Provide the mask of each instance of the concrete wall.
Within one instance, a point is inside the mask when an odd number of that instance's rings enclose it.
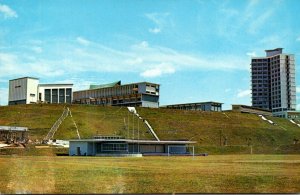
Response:
[[[24,78],[23,78],[12,80],[9,81],[9,96],[8,101],[9,99],[9,104],[14,104],[20,102],[27,104],[32,103],[36,103],[37,99],[37,88],[39,81],[38,79],[30,78],[26,78],[28,77]]]
[[[80,155],[84,155],[85,154],[87,155],[93,152],[91,151],[87,150],[91,148],[88,148],[88,142],[83,142],[77,141],[79,142],[75,141],[70,141],[69,148],[69,154],[70,156],[77,155],[78,155],[77,152],[77,147],[81,148],[80,149]]]
[[[27,102],[25,103],[29,104],[32,103],[36,103],[38,98],[38,94],[37,92],[39,81],[40,80],[32,79],[28,79],[27,82]]]
[[[157,108],[159,107],[159,102],[154,102],[142,101],[142,107]]]

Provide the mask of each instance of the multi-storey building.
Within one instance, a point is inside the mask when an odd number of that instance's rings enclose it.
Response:
[[[114,106],[133,106],[150,107],[159,108],[159,84],[152,83],[146,82],[133,83],[129,84],[121,85],[121,81],[116,82],[108,84],[100,85],[91,85],[90,89],[78,91],[73,92],[73,103],[84,104],[111,105]]]
[[[252,99],[252,106],[254,107],[266,109],[271,111],[274,116],[287,117],[287,111],[296,111],[296,97],[295,74],[295,60],[293,54],[286,54],[282,53],[283,48],[278,48],[271,50],[266,50],[266,57],[253,57],[251,63]]]
[[[72,92],[73,84],[39,84],[39,79],[31,77],[25,77],[21,78],[15,79],[9,81],[9,100],[8,104],[11,105],[21,104],[42,103],[72,103]]]

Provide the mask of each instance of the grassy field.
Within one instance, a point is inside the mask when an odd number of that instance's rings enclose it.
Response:
[[[0,193],[155,193],[230,193],[300,193],[300,155],[212,155],[205,157],[157,157],[129,158],[76,157],[27,156],[0,156]]]
[[[196,152],[207,152],[210,154],[250,154],[250,149],[248,145],[253,145],[253,153],[268,154],[300,154],[300,145],[293,145],[293,139],[300,139],[300,128],[286,119],[267,117],[277,124],[273,125],[252,114],[244,114],[232,112],[213,112],[191,111],[161,109],[139,108],[137,110],[144,119],[148,120],[161,140],[188,140],[197,141],[196,148]],[[67,117],[54,136],[55,139],[77,139],[76,129],[73,123],[73,119],[79,128],[79,132],[82,138],[90,138],[94,135],[98,134],[103,135],[120,135],[129,138],[137,138],[138,121],[139,121],[140,139],[153,139],[146,126],[138,119],[130,114],[126,107],[117,107],[86,105],[68,105],[72,112],[72,117]],[[23,126],[29,127],[29,136],[32,141],[43,139],[53,124],[60,116],[63,110],[64,105],[32,105],[0,106],[0,125]],[[227,147],[224,146],[225,137],[227,140]],[[133,128],[136,131],[133,137]]]

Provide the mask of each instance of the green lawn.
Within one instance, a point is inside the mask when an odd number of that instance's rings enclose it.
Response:
[[[0,156],[0,193],[155,193],[201,193],[300,193],[300,155],[212,155],[205,157],[154,157],[132,158],[76,157],[31,156]]]
[[[294,139],[300,139],[300,128],[286,119],[271,117],[267,117],[277,124],[273,125],[252,114],[229,112],[212,112],[192,111],[163,109],[137,108],[139,114],[150,123],[156,133],[161,140],[189,140],[196,141],[195,149],[196,153],[202,152],[206,152],[210,154],[249,154],[250,152],[248,145],[252,145],[254,154],[300,154],[300,144],[293,145]],[[77,135],[73,120],[76,122],[81,138],[91,138],[95,135],[120,135],[127,138],[133,138],[137,139],[139,131],[139,139],[154,139],[143,122],[135,116],[128,112],[126,107],[97,106],[93,105],[66,105],[70,108],[73,117],[67,117],[54,135],[53,139],[76,139]],[[35,104],[31,105],[0,106],[0,125],[21,126],[25,126],[29,128],[29,139],[34,143],[42,140],[62,113],[64,105],[46,104]],[[223,146],[225,138],[227,141],[227,147]]]

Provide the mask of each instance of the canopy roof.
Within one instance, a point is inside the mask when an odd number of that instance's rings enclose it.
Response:
[[[96,85],[90,85],[90,88],[88,89],[95,89],[104,88],[111,87],[120,86],[121,85],[121,81],[117,81],[115,82],[106,84]]]

